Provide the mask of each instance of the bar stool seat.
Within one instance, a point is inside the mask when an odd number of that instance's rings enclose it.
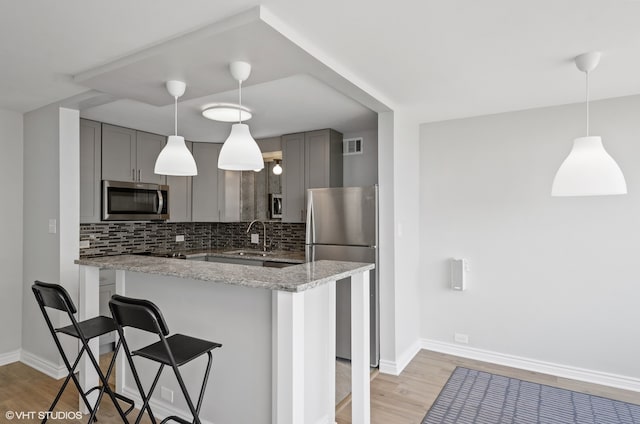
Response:
[[[176,365],[180,366],[192,360],[209,351],[222,346],[220,343],[212,342],[180,334],[175,334],[165,339],[169,346],[169,350],[173,355]],[[153,344],[132,352],[132,355],[139,356],[167,365],[172,364],[169,354],[162,341]]]
[[[118,330],[112,318],[102,316],[98,316],[78,323],[78,327],[87,339],[91,339]],[[78,338],[81,336],[73,325],[69,325],[58,329],[55,331],[74,337]]]

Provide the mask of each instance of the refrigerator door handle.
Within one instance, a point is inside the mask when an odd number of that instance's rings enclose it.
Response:
[[[316,237],[315,230],[315,226],[313,220],[313,204],[311,194],[308,203],[306,221],[307,225],[306,226],[306,243],[311,244],[315,243]]]

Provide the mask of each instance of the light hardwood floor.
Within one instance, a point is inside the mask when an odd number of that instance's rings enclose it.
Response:
[[[591,384],[513,368],[422,350],[411,362],[399,377],[379,373],[371,384],[371,424],[419,424],[445,384],[456,366],[461,366],[543,384],[615,399],[640,405],[640,393]],[[337,413],[337,424],[351,424],[349,404]]]
[[[379,374],[373,379],[371,387],[372,424],[419,424],[456,366],[461,366],[597,395],[633,403],[640,404],[640,393],[575,381],[551,376],[457,357],[423,350],[411,362],[400,376],[394,376]],[[14,363],[0,367],[0,423],[10,423],[3,416],[8,411],[46,411],[63,380],[56,381],[21,363]],[[71,383],[65,392],[57,411],[76,411],[79,396]],[[113,424],[121,422],[109,399],[105,399],[98,415],[100,424]],[[337,423],[342,424],[350,423],[350,405],[346,404],[337,414]],[[37,423],[39,420],[12,420],[16,423]],[[82,423],[86,421],[86,416],[84,420],[66,421],[70,423]],[[143,423],[147,424],[151,422],[145,417]]]

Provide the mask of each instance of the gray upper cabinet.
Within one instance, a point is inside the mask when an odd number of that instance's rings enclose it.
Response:
[[[101,123],[82,119],[80,121],[80,223],[92,223],[99,222],[101,218],[100,202],[101,182]]]
[[[193,143],[193,152],[199,175],[192,177],[192,220],[195,222],[206,222],[219,221],[221,216],[218,200],[218,190],[219,176],[217,164],[219,153],[221,148],[221,144],[205,143]]]
[[[304,137],[304,133],[297,133],[282,136],[282,154],[283,156],[282,165],[284,169],[282,176],[283,211],[282,218],[282,222],[304,222],[305,196],[305,169],[304,164],[305,160]]]
[[[137,181],[136,166],[136,131],[131,129],[104,124],[102,126],[102,179],[106,180],[127,181]]]
[[[219,170],[217,164],[219,155],[222,145],[211,143],[193,143],[193,152],[198,168],[198,175],[193,177],[192,190],[192,221],[197,222],[236,222],[240,220],[240,172]]]
[[[158,156],[164,147],[166,140],[165,136],[138,131],[136,131],[136,158],[138,178],[137,181],[146,183],[165,184],[167,178],[163,175],[154,174],[155,163]]]
[[[178,176],[167,176],[167,184],[170,188],[169,210],[170,214],[169,222],[190,222],[192,219],[192,177]],[[193,151],[193,143],[189,142],[185,142],[190,151]]]
[[[342,186],[343,181],[342,158],[342,134],[334,130],[325,129],[310,132],[284,135],[282,139],[283,165],[284,170],[283,175],[283,222],[306,222],[306,190],[310,188],[337,187]]]
[[[102,180],[130,181],[163,184],[166,180],[165,176],[157,175],[153,172],[155,161],[165,142],[165,137],[158,135],[107,124],[102,124]]]

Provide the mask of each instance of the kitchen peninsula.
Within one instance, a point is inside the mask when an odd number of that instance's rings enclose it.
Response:
[[[130,255],[79,259],[80,281],[79,300],[81,320],[98,315],[99,269],[116,269],[116,292],[128,296],[150,299],[160,307],[172,333],[182,333],[222,343],[224,347],[215,353],[213,369],[206,393],[201,416],[203,422],[218,423],[238,422],[291,424],[335,423],[335,297],[336,281],[351,276],[352,306],[352,411],[354,423],[369,423],[369,271],[374,268],[373,264],[333,261],[318,261],[277,268]],[[152,400],[152,407],[160,415],[175,413],[189,417],[171,373],[167,373],[160,381],[166,397]],[[121,356],[117,364],[116,390],[135,399],[137,393]],[[184,370],[188,388],[193,391],[199,384],[202,364],[195,364]],[[145,387],[149,384],[153,371],[152,365],[140,360],[138,367]],[[97,380],[89,365],[81,370],[81,382],[88,387]],[[141,336],[133,341],[142,344],[152,341]]]

